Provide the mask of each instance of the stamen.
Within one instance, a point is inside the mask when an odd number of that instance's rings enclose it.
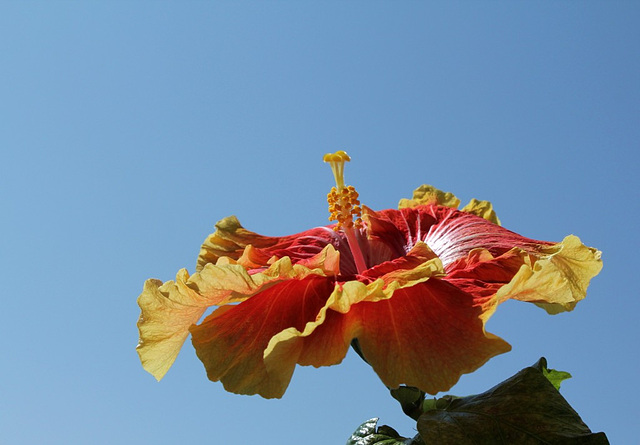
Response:
[[[329,221],[337,220],[336,231],[343,227],[361,227],[361,211],[360,202],[358,199],[358,194],[352,186],[349,187],[343,188],[341,193],[338,193],[337,188],[333,187],[331,191],[327,196],[329,207],[330,216]],[[355,221],[352,220],[355,216]]]
[[[350,158],[345,151],[338,151],[334,154],[329,153],[324,156],[323,160],[329,163],[335,178],[336,183],[336,187],[333,187],[327,197],[330,215],[329,220],[338,222],[333,230],[339,231],[342,230],[345,234],[357,268],[359,273],[363,273],[367,268],[358,240],[358,231],[362,226],[360,201],[358,199],[358,194],[353,186],[345,186],[344,181],[344,163],[350,161]]]

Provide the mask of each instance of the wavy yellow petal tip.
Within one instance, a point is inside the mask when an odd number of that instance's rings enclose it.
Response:
[[[252,242],[256,234],[243,228],[237,217],[232,215],[221,220],[215,224],[216,231],[208,236],[203,243],[197,261],[196,272],[202,270],[206,264],[210,263],[215,264],[221,256],[228,256],[237,261],[239,254],[246,246]]]
[[[245,300],[264,288],[276,282],[291,279],[301,279],[310,275],[329,276],[337,275],[339,271],[339,253],[332,245],[328,245],[318,254],[297,264],[293,265],[289,257],[280,258],[263,271],[250,276],[242,265],[233,263],[216,265],[209,263],[200,271],[190,276],[185,269],[179,270],[175,280],[164,283],[154,279],[147,280],[138,301],[141,311],[138,326],[140,335],[137,350],[144,369],[160,381],[172,365],[189,334],[190,327],[199,321],[207,308]],[[247,247],[248,251],[246,257],[251,257],[251,247]]]
[[[491,222],[498,225],[501,225],[500,221],[497,216],[490,201],[478,200],[474,198],[465,206],[461,209],[462,211],[473,214]]]
[[[512,298],[524,301],[532,302],[543,308],[550,314],[555,314],[566,311],[571,311],[579,301],[585,298],[590,281],[594,277],[602,270],[601,252],[597,249],[585,246],[577,236],[569,235],[561,242],[541,249],[541,254],[532,265],[524,264],[510,282],[499,290],[496,295],[500,301]]]
[[[195,292],[187,287],[186,282],[189,277],[188,272],[183,269],[178,272],[175,281],[169,281],[163,284],[160,280],[150,279],[146,281],[142,292],[138,299],[138,304],[142,310],[138,321],[139,337],[139,342],[136,349],[144,369],[155,377],[158,381],[162,379],[174,362],[181,348],[189,333],[187,328],[202,316],[206,307],[199,306],[192,303],[195,298]]]
[[[411,199],[401,199],[399,203],[399,208],[412,208],[421,205],[439,205],[454,208],[458,208],[460,201],[452,192],[444,192],[432,186],[424,184],[414,190],[413,195]]]

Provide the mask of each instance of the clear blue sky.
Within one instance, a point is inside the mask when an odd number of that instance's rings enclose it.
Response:
[[[342,444],[359,423],[375,416],[409,436],[414,428],[370,369],[352,351],[342,365],[323,369],[298,368],[283,400],[227,394],[219,383],[209,382],[189,343],[161,383],[141,369],[136,353],[138,308],[135,301],[146,278],[171,279],[182,266],[193,272],[200,244],[219,219],[234,213],[247,228],[268,235],[288,234],[327,223],[325,195],[334,180],[321,158],[325,152],[345,149],[353,157],[346,174],[369,208],[390,208],[424,182],[455,193],[465,202],[474,197],[492,201],[504,226],[532,238],[559,241],[570,232],[603,251],[604,268],[574,312],[554,316],[526,303],[508,302],[489,320],[488,329],[513,344],[513,352],[495,358],[473,375],[464,376],[451,392],[460,396],[481,392],[545,355],[551,367],[572,372],[573,378],[563,384],[562,393],[594,431],[605,431],[613,444],[635,444],[639,436],[640,336],[637,257],[639,209],[640,73],[640,2],[143,2],[4,2],[0,3],[0,265],[2,279],[0,401],[0,444],[168,444],[187,443]]]

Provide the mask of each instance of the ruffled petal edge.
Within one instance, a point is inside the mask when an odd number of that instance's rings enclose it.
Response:
[[[424,184],[413,191],[413,195],[411,199],[401,199],[398,206],[399,209],[408,208],[413,208],[422,205],[435,205],[458,209],[461,201],[452,192],[444,192],[430,185]],[[491,203],[491,202],[473,198],[467,205],[460,210],[480,217],[500,226],[501,224]]]
[[[140,336],[137,350],[144,369],[153,375],[157,380],[161,380],[172,365],[189,333],[189,328],[198,321],[209,307],[243,301],[276,283],[294,278],[301,279],[314,274],[322,277],[338,275],[339,254],[332,245],[328,245],[316,256],[307,260],[305,264],[292,264],[290,258],[286,257],[277,260],[268,268],[260,272],[251,274],[241,265],[231,260],[216,265],[208,263],[201,271],[190,276],[184,268],[177,273],[175,281],[162,282],[154,279],[147,280],[138,301],[141,311],[138,326]]]
[[[439,205],[458,209],[460,201],[452,192],[444,192],[430,185],[424,184],[413,191],[413,195],[411,199],[400,199],[398,207],[399,209],[416,207],[420,205]]]
[[[598,274],[602,268],[601,252],[597,249],[585,246],[576,235],[569,235],[561,242],[553,245],[541,247],[539,257],[532,261],[525,262],[508,284],[501,287],[496,294],[500,302],[510,298],[523,301],[532,302],[543,308],[550,314],[555,314],[565,311],[571,311],[579,301],[585,298],[590,280]]]

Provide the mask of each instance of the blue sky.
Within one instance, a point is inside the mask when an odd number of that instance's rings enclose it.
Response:
[[[135,301],[146,278],[171,279],[182,266],[193,272],[200,245],[217,220],[235,213],[246,228],[269,235],[291,234],[327,222],[325,196],[333,181],[322,154],[344,148],[353,157],[345,175],[371,209],[390,208],[423,182],[454,193],[465,202],[474,197],[492,201],[504,226],[529,237],[557,242],[570,232],[603,251],[604,269],[592,282],[587,299],[572,312],[551,317],[535,306],[517,302],[502,304],[487,329],[511,342],[514,351],[495,358],[474,374],[464,376],[450,393],[464,395],[482,392],[545,355],[551,367],[572,372],[573,378],[563,384],[562,393],[594,431],[605,431],[613,443],[631,443],[640,437],[639,416],[640,326],[634,249],[638,248],[640,104],[640,4],[633,2],[325,2],[0,2],[0,254],[2,280],[0,400],[0,442],[10,444],[216,443],[341,444],[360,423],[374,416],[409,436],[415,430],[372,371],[352,352],[339,367],[297,369],[283,400],[231,395],[209,380],[188,342],[162,383],[142,370],[136,354],[138,308]]]

